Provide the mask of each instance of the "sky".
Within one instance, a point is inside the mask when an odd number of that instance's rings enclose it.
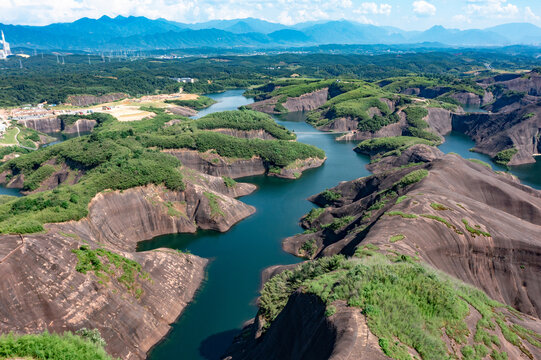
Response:
[[[484,28],[504,23],[515,22],[529,22],[541,26],[541,0],[384,0],[380,1],[346,0],[44,0],[0,0],[0,23],[9,24],[42,25],[58,22],[70,22],[83,17],[98,18],[104,15],[114,17],[118,15],[129,16],[145,16],[151,18],[160,18],[187,23],[192,23],[218,19],[234,19],[252,17],[289,25],[308,21],[345,19],[377,25],[392,26],[407,30],[424,30],[435,25],[442,25],[448,28],[468,29],[473,28]]]

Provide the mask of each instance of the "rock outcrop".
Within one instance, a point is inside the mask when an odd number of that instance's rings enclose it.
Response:
[[[533,155],[541,152],[539,137],[541,126],[541,108],[530,98],[526,98],[517,103],[514,103],[507,107],[496,113],[482,113],[458,115],[453,115],[453,129],[464,133],[472,138],[476,143],[475,150],[489,155],[494,156],[500,151],[511,148],[515,148],[518,152],[513,157],[508,165],[517,165],[536,162]]]
[[[219,128],[215,129],[211,129],[210,131],[218,132],[227,135],[233,136],[239,138],[244,138],[248,139],[257,138],[265,140],[275,140],[276,138],[264,130],[263,129],[253,130],[241,130],[226,128]]]
[[[258,157],[253,157],[250,159],[233,159],[222,157],[211,152],[206,152],[202,153],[195,150],[179,149],[177,150],[165,150],[163,151],[178,158],[185,167],[196,170],[203,173],[215,176],[225,176],[233,178],[238,178],[257,175],[268,174],[268,175],[291,179],[295,179],[301,176],[303,171],[320,166],[324,163],[325,159],[312,159],[298,160],[286,167],[273,169],[262,159]]]
[[[66,102],[74,106],[86,107],[89,106],[96,105],[104,103],[112,102],[124,99],[128,97],[128,95],[124,93],[112,93],[110,94],[106,94],[101,96],[89,95],[72,95],[68,97]]]
[[[82,220],[46,225],[46,233],[23,235],[4,235],[0,237],[0,275],[3,280],[0,286],[0,332],[31,333],[47,330],[56,332],[75,331],[83,327],[98,329],[107,343],[107,352],[123,359],[145,359],[148,351],[168,333],[170,327],[193,297],[203,278],[207,260],[165,248],[135,253],[137,243],[159,235],[180,232],[195,232],[197,228],[226,231],[235,223],[252,214],[256,209],[232,198],[248,194],[256,189],[254,185],[237,183],[228,187],[222,179],[184,169],[186,187],[185,191],[170,191],[161,186],[152,185],[120,191],[102,192],[90,202],[88,216]],[[107,267],[82,270],[78,267],[81,261],[76,253],[77,249],[104,249],[100,259]],[[132,260],[141,265],[127,275],[121,259]]]
[[[46,118],[27,120],[19,120],[18,123],[19,124],[37,131],[49,134],[53,133],[62,132],[68,134],[87,133],[92,131],[97,124],[97,120],[85,119],[79,119],[72,124],[66,124],[58,117],[46,117]]]
[[[296,97],[292,98],[288,97],[286,101],[280,104],[289,112],[310,111],[316,109],[324,104],[328,99],[328,87],[323,89],[319,90]],[[276,110],[276,106],[278,103],[279,97],[275,97],[257,102],[246,106],[254,110],[255,110],[270,114],[278,114],[282,112]]]
[[[311,234],[298,235],[285,240],[283,244],[285,250],[298,255],[304,243],[312,238],[317,249],[313,254],[320,256],[341,253],[352,255],[357,247],[369,244],[417,257],[437,268],[483,290],[493,298],[514,307],[523,312],[537,317],[541,316],[541,288],[535,280],[541,273],[540,259],[541,255],[541,193],[496,173],[482,165],[465,160],[455,155],[438,156],[434,153],[428,157],[437,157],[424,165],[392,171],[387,170],[377,175],[341,184],[331,190],[341,195],[338,200],[329,202],[321,194],[310,199],[321,206],[331,205],[317,218],[303,226],[317,229],[323,224],[348,216],[353,217],[338,230],[323,229]],[[404,175],[416,169],[426,169],[429,176],[404,190],[395,187]],[[390,243],[389,238],[399,234],[404,236],[403,240]],[[389,188],[398,193],[395,197],[383,198]],[[395,212],[396,216],[388,216],[390,212]],[[398,202],[396,197],[403,196]]]
[[[286,306],[263,337],[260,333],[260,325],[256,319],[254,324],[245,328],[242,337],[239,337],[229,350],[229,354],[224,356],[224,360],[259,359],[273,359],[294,360],[299,359],[328,360],[380,360],[389,359],[382,351],[378,344],[378,339],[368,329],[365,316],[357,309],[346,306],[345,302],[336,302],[337,312],[328,318],[325,314],[326,305],[316,296],[307,294],[298,291],[290,297]]]

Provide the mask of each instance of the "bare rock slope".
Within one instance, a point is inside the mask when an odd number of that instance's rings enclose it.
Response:
[[[245,195],[256,189],[253,185],[237,183],[233,188],[225,186],[223,179],[201,174],[192,174],[189,169],[184,171],[187,181],[186,190],[180,192],[170,191],[161,186],[148,186],[98,194],[90,203],[88,217],[78,221],[46,225],[46,232],[27,235],[5,235],[0,237],[0,275],[3,280],[0,287],[0,332],[32,333],[47,330],[56,332],[75,331],[83,327],[98,329],[107,343],[107,351],[114,356],[126,359],[143,359],[150,348],[162,339],[194,295],[204,277],[205,259],[168,249],[160,249],[135,253],[137,242],[163,234],[181,232],[195,232],[197,228],[226,231],[235,223],[252,214],[255,209],[236,200],[232,197]]]

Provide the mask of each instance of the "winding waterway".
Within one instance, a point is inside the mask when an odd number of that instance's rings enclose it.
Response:
[[[365,167],[369,159],[352,151],[355,144],[335,141],[336,135],[320,132],[304,122],[304,115],[298,113],[276,118],[278,123],[297,133],[299,142],[311,144],[324,150],[328,158],[324,165],[319,168],[306,171],[299,180],[290,180],[261,176],[244,178],[237,181],[254,183],[259,189],[241,200],[257,209],[255,214],[237,224],[228,232],[199,231],[195,234],[174,234],[162,236],[139,244],[138,250],[143,251],[163,247],[180,249],[211,260],[207,270],[207,277],[193,301],[174,325],[168,337],[151,351],[149,359],[218,359],[225,351],[244,322],[254,317],[257,310],[255,303],[259,291],[261,270],[271,265],[296,263],[301,260],[281,250],[282,239],[302,231],[298,224],[298,219],[313,207],[305,198],[341,182],[371,175]],[[444,153],[455,152],[466,158],[475,158],[491,163],[495,170],[506,170],[492,162],[488,156],[468,151],[475,143],[465,135],[453,132],[446,137],[446,142],[439,147]],[[218,102],[199,113],[196,117],[219,111],[232,110],[253,101],[242,96],[243,90],[208,95]],[[527,185],[541,189],[541,158],[536,164],[513,167],[511,171]],[[0,194],[19,195],[17,190],[0,187]]]
[[[200,231],[196,234],[177,234],[162,236],[140,244],[139,250],[149,250],[159,247],[168,247],[190,251],[199,256],[212,259],[207,271],[207,279],[196,296],[194,302],[189,305],[166,339],[151,352],[150,359],[217,359],[226,349],[244,322],[254,317],[257,310],[255,304],[260,284],[260,272],[270,265],[295,263],[301,260],[281,250],[281,240],[303,230],[298,226],[298,219],[313,207],[305,198],[335,185],[341,181],[355,179],[369,174],[365,167],[369,159],[352,151],[354,143],[340,143],[335,141],[336,135],[318,132],[304,121],[302,114],[290,114],[276,121],[297,133],[299,141],[317,146],[325,151],[328,159],[322,167],[306,171],[299,180],[290,180],[261,176],[238,179],[258,186],[258,191],[240,200],[257,208],[255,214],[239,223],[226,233]],[[226,108],[219,103],[212,106],[218,111],[234,109],[249,102],[238,92],[229,92],[210,96],[231,105]],[[211,106],[206,113],[213,111]]]

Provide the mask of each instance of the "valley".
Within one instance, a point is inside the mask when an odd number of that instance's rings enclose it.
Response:
[[[166,103],[129,104],[152,115],[125,121],[106,111],[63,118],[66,123],[93,122],[87,133],[29,152],[17,150],[0,165],[0,182],[4,185],[0,202],[0,272],[6,280],[0,293],[2,332],[37,333],[97,329],[110,355],[123,358],[251,359],[446,358],[511,359],[539,357],[539,249],[541,202],[538,161],[538,72],[502,76],[466,78],[422,75],[404,75],[367,79],[345,78],[314,79],[306,77],[253,79],[251,87]],[[172,110],[182,106],[192,107],[192,112]],[[397,295],[409,294],[403,303]]]

